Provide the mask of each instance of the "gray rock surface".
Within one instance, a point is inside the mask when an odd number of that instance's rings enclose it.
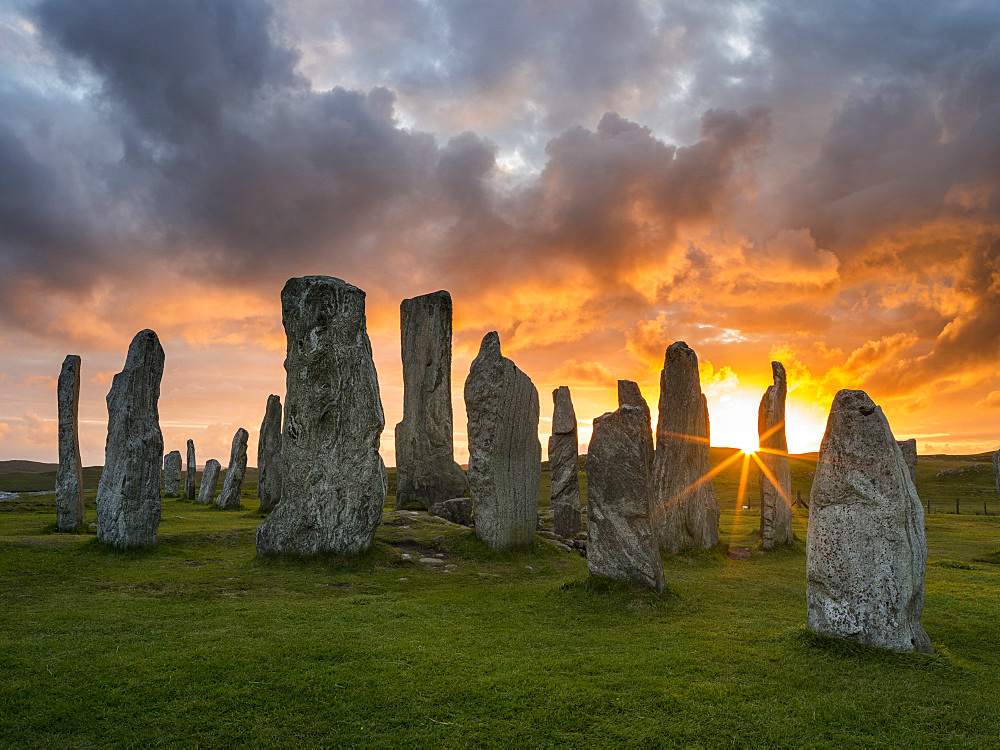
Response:
[[[164,494],[169,497],[177,497],[180,493],[180,486],[182,461],[180,452],[175,450],[165,455],[163,465],[163,474]]]
[[[931,642],[921,626],[927,549],[925,539],[923,510],[908,474],[908,470],[882,410],[861,390],[839,390],[834,399],[821,445],[811,496],[807,543],[807,627],[818,633],[900,651],[932,652]]]
[[[479,353],[472,363],[464,391],[468,421],[470,495],[473,502],[476,533],[493,550],[532,544],[538,521],[538,498],[541,474],[541,446],[538,437],[539,404],[538,393],[528,376],[502,355],[498,333],[494,331],[484,336]]]
[[[596,418],[586,461],[588,498],[587,553],[588,570],[591,575],[636,582],[662,593],[664,577],[657,539],[652,520],[653,503],[651,475],[654,452],[650,411],[635,382],[619,380],[619,409]]]
[[[185,480],[185,497],[189,500],[193,501],[197,499],[196,484],[196,478],[197,472],[196,465],[195,446],[193,440],[189,439],[187,441]]]
[[[676,341],[667,348],[660,383],[655,455],[653,469],[654,523],[662,550],[675,554],[686,548],[709,548],[718,543],[719,509],[710,475],[709,426],[707,402],[701,390],[697,355],[684,341]]]
[[[63,362],[57,384],[59,465],[57,470],[55,491],[57,528],[61,531],[75,531],[85,523],[85,509],[82,486],[82,466],[79,446],[78,421],[81,358],[77,355],[67,355]]]
[[[999,450],[993,454],[993,467],[998,497],[1000,497],[1000,450]]]
[[[237,509],[241,507],[241,499],[242,487],[245,476],[247,464],[247,453],[249,434],[244,428],[239,428],[236,432],[232,442],[230,459],[223,484],[223,488],[215,502],[221,509]]]
[[[918,461],[917,447],[915,437],[907,440],[900,440],[896,442],[900,449],[909,472],[912,483],[916,488],[916,468]]]
[[[761,544],[763,549],[770,549],[782,544],[789,545],[793,543],[791,504],[791,481],[785,429],[785,409],[787,386],[785,370],[780,362],[771,361],[773,384],[768,387],[760,402],[758,416],[759,451],[757,457],[763,466],[758,472],[758,481],[760,489],[760,522]]]
[[[433,506],[432,511],[436,516],[443,518],[457,524],[468,526],[472,526],[472,502],[470,498],[454,498],[437,503]]]
[[[387,490],[386,470],[379,454],[379,439],[385,423],[370,342],[366,331],[365,292],[339,279],[319,275],[290,279],[281,292],[282,318],[286,334],[286,396],[282,434],[282,482],[280,502],[256,530],[256,543],[258,554],[315,554],[323,551],[352,556],[369,548],[380,520]]]
[[[257,459],[258,476],[257,490],[260,501],[260,511],[268,512],[274,508],[280,500],[282,471],[281,456],[281,427],[282,409],[280,397],[273,394],[268,397],[265,414],[260,428]]]
[[[464,470],[454,460],[453,433],[453,411],[451,397],[452,323],[452,300],[447,290],[403,300],[400,306],[401,334],[401,351],[404,389],[402,421],[395,426],[395,451],[397,467],[397,484],[395,508],[432,508],[435,503],[462,496],[466,493],[467,481]]]
[[[577,422],[569,387],[561,386],[553,391],[553,403],[552,434],[548,442],[548,455],[550,475],[550,507],[553,514],[554,532],[563,537],[569,537],[581,530],[581,505],[578,472],[578,439]]]
[[[107,399],[109,417],[104,466],[97,493],[97,536],[100,541],[121,548],[155,546],[161,511],[161,471],[163,456],[163,440],[158,417],[158,401],[164,364],[164,353],[157,336],[152,330],[146,329],[136,334],[130,345],[123,370],[115,375]]]
[[[197,502],[201,504],[212,504],[215,497],[221,468],[221,464],[216,459],[211,459],[206,462],[199,491]]]

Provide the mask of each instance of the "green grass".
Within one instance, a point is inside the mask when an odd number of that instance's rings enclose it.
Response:
[[[747,493],[751,510],[736,507],[740,462],[717,476],[722,546],[715,550],[663,559],[668,590],[662,597],[624,584],[587,578],[585,559],[560,550],[539,534],[532,549],[493,554],[470,531],[423,514],[386,512],[372,548],[360,558],[256,558],[252,533],[261,520],[252,483],[245,484],[243,510],[227,511],[165,498],[157,548],[124,554],[98,544],[94,535],[53,534],[54,502],[51,494],[0,503],[0,747],[207,746],[589,746],[994,746],[1000,724],[1000,517],[938,513],[927,516],[929,558],[924,624],[937,650],[934,656],[887,653],[817,636],[805,630],[805,515],[796,514],[794,548],[736,561],[725,555],[725,545],[756,547],[756,487]],[[936,477],[922,465],[918,486],[933,506],[978,487],[967,474]],[[813,464],[807,456],[793,461],[793,484],[807,499]],[[439,555],[443,563],[432,566],[416,560]],[[88,492],[88,518],[94,520],[93,492]],[[941,458],[936,466],[973,459]]]

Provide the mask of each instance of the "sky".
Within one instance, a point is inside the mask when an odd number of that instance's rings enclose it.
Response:
[[[107,391],[137,330],[154,328],[167,352],[159,408],[167,452],[195,439],[199,464],[212,457],[226,463],[233,434],[241,425],[251,432],[250,465],[268,393],[285,394],[279,292],[289,276],[334,275],[366,290],[368,323],[386,419],[381,454],[394,466],[393,429],[402,411],[398,305],[402,299],[446,288],[455,300],[453,386],[457,459],[467,459],[463,383],[485,332],[499,330],[504,353],[532,378],[540,393],[542,444],[551,427],[552,388],[571,386],[584,450],[593,418],[616,407],[616,379],[636,380],[654,411],[665,347],[682,339],[698,352],[715,445],[743,447],[755,438],[757,408],[775,358],[788,370],[787,434],[791,452],[817,450],[833,395],[841,388],[863,388],[881,405],[897,438],[916,437],[921,454],[993,451],[1000,443],[1000,9],[994,0],[811,3],[619,0],[366,0],[275,2],[260,0],[0,0],[0,459],[57,460],[55,383],[65,354],[82,355],[80,430],[84,465],[103,464]]]

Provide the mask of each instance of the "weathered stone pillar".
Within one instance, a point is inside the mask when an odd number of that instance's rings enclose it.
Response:
[[[197,499],[196,484],[196,479],[197,471],[196,467],[195,446],[193,440],[187,439],[187,448],[185,478],[185,497],[192,501]]]
[[[541,463],[541,447],[538,435],[539,405],[538,393],[528,376],[502,355],[498,334],[494,331],[484,336],[479,354],[472,363],[464,391],[468,420],[470,496],[473,502],[473,518],[477,536],[494,550],[532,544],[537,526]]]
[[[197,501],[200,504],[212,504],[215,497],[221,468],[221,464],[216,459],[209,459],[205,465]]]
[[[861,390],[839,390],[834,399],[821,445],[811,496],[807,543],[807,627],[818,633],[900,651],[932,652],[932,645],[921,624],[927,551],[925,539],[923,510],[908,474],[908,469],[881,409]]]
[[[619,409],[596,418],[586,462],[588,507],[588,541],[587,552],[588,570],[591,575],[636,582],[660,592],[664,590],[664,577],[658,542],[652,523],[653,504],[651,473],[654,453],[650,411],[635,382],[619,380]]]
[[[419,507],[430,509],[438,502],[465,496],[467,482],[465,473],[454,460],[451,387],[452,301],[447,290],[403,300],[400,306],[401,330],[401,349],[404,390],[403,419],[395,427],[395,444],[397,471],[396,508]]]
[[[256,543],[258,554],[313,554],[321,551],[353,556],[369,548],[381,518],[387,490],[386,471],[378,451],[384,418],[370,342],[366,331],[365,292],[339,279],[321,275],[289,279],[281,293],[282,319],[287,337],[285,422],[282,437],[282,470],[281,501],[257,529]]]
[[[548,453],[550,477],[550,507],[553,513],[554,533],[567,538],[581,530],[581,504],[578,471],[578,437],[577,422],[569,387],[562,386],[553,391],[553,401],[552,434],[548,442]]]
[[[234,435],[231,448],[231,455],[224,482],[222,491],[215,502],[219,507],[225,509],[238,509],[241,504],[241,493],[247,465],[248,432],[243,428],[239,428]]]
[[[653,470],[654,521],[662,550],[675,554],[685,548],[709,548],[718,543],[719,510],[710,474],[709,425],[707,402],[701,390],[697,355],[684,341],[676,341],[667,348],[660,381],[659,412],[656,434],[656,448]]]
[[[274,508],[280,500],[282,471],[281,458],[281,433],[282,407],[280,397],[273,394],[268,397],[265,414],[260,430],[257,458],[258,475],[257,490],[260,501],[260,512],[268,512]]]
[[[761,498],[760,519],[761,546],[766,550],[782,544],[789,545],[794,541],[791,523],[791,484],[785,425],[785,407],[787,392],[786,374],[782,364],[772,360],[773,385],[768,387],[760,403],[758,417],[759,450],[757,457],[764,467],[757,472]]]
[[[79,446],[78,421],[81,358],[77,355],[67,355],[63,362],[57,384],[59,465],[57,472],[55,489],[57,528],[61,531],[74,531],[85,524],[85,509],[82,486],[82,465]]]
[[[910,438],[912,439],[896,441],[901,451],[915,489],[916,485],[916,468],[918,461],[916,442],[916,438]]]
[[[115,375],[107,399],[109,418],[105,462],[97,493],[97,536],[100,541],[119,547],[155,546],[161,510],[161,470],[163,455],[163,440],[158,419],[158,401],[164,364],[164,353],[157,336],[151,329],[138,332],[130,344],[123,371]]]
[[[180,452],[175,450],[167,454],[164,458],[163,468],[164,484],[164,495],[171,497],[175,497],[179,496],[180,484],[180,477],[182,462]]]

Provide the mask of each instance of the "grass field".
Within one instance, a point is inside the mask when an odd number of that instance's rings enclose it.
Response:
[[[924,623],[937,651],[933,657],[882,652],[813,636],[805,628],[805,511],[796,513],[794,549],[730,560],[724,547],[756,546],[756,483],[737,504],[741,460],[716,476],[723,544],[716,550],[664,559],[668,591],[660,597],[633,588],[588,581],[585,558],[559,550],[540,533],[532,550],[492,554],[468,530],[422,514],[386,511],[373,548],[360,559],[257,559],[252,537],[260,518],[250,477],[244,487],[244,509],[228,512],[173,499],[164,500],[158,547],[124,554],[97,545],[94,535],[53,534],[54,499],[46,494],[0,503],[0,746],[65,747],[156,745],[423,746],[996,746],[1000,730],[1000,530],[999,509],[988,456],[921,459],[917,488],[934,511],[927,516],[929,558]],[[815,456],[793,458],[793,488],[808,499]],[[94,520],[93,491],[88,492],[88,520]],[[439,554],[439,565],[416,562]],[[728,453],[714,449],[716,464]]]

